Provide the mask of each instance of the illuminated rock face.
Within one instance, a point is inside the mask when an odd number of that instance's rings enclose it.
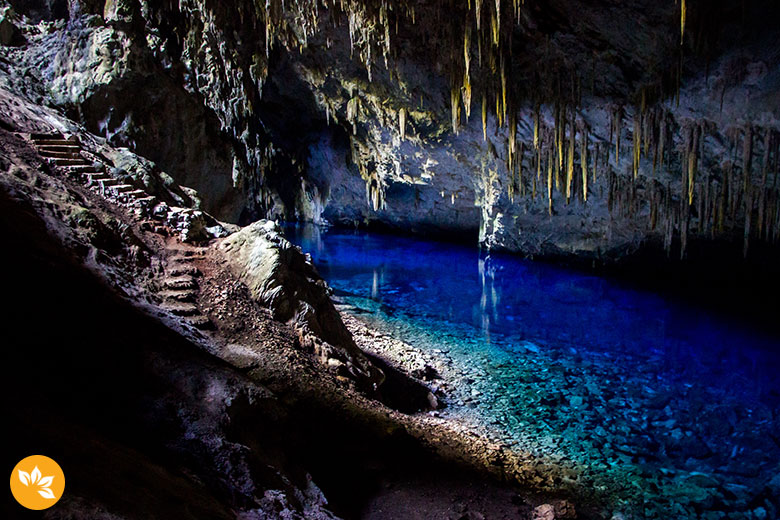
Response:
[[[647,242],[678,257],[692,240],[728,239],[742,247],[776,240],[780,215],[777,185],[780,102],[774,29],[766,23],[778,8],[758,0],[737,7],[724,2],[687,6],[682,46],[680,3],[643,1],[598,6],[573,0],[475,5],[442,11],[438,4],[349,3],[331,9],[306,3],[296,10],[271,3],[269,8],[246,1],[228,5],[195,0],[162,7],[152,2],[95,1],[47,2],[16,15],[27,43],[20,48],[6,48],[3,82],[60,107],[115,144],[132,147],[202,193],[206,210],[226,220],[247,221],[265,217],[357,224],[375,223],[410,232],[478,236],[483,246],[538,256],[569,256],[608,259],[621,258]],[[33,71],[39,81],[30,82],[24,73]]]

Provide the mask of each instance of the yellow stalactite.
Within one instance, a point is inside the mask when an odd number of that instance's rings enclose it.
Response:
[[[687,9],[686,0],[682,0],[681,5],[681,35],[680,44],[683,45],[684,41],[684,35],[686,23],[687,13]]]
[[[534,127],[533,140],[534,148],[538,150],[539,148],[539,130],[540,120],[539,122],[540,117],[538,108],[534,115]]]
[[[576,136],[576,131],[572,123],[571,134],[568,143],[567,165],[566,170],[566,196],[567,204],[569,203],[571,196],[573,180],[574,160],[574,151]]]
[[[588,134],[586,129],[583,134],[581,142],[580,158],[581,166],[583,189],[583,200],[587,203],[588,195],[588,171],[587,166],[588,160],[587,156],[588,146]]]
[[[464,76],[464,84],[462,88],[462,96],[463,106],[465,110],[467,121],[470,117],[470,115],[472,96],[472,90],[468,75]]]
[[[485,93],[483,93],[482,104],[482,117],[483,139],[487,142],[487,97]]]
[[[548,212],[552,217],[552,174],[552,164],[554,159],[552,150],[549,155],[547,173],[547,181],[548,203]]]
[[[503,118],[506,119],[507,107],[507,86],[505,70],[504,61],[502,58],[501,62],[500,73],[502,89]]]
[[[459,132],[460,116],[460,100],[461,96],[460,89],[454,86],[451,91],[451,113],[453,132],[457,134]]]
[[[401,139],[405,139],[406,133],[406,122],[407,112],[406,108],[401,108],[399,111],[399,124]]]

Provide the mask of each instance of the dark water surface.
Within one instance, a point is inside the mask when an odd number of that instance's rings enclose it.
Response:
[[[321,274],[343,299],[358,309],[373,326],[419,348],[445,353],[463,375],[461,394],[451,397],[453,415],[461,410],[477,417],[516,448],[568,460],[584,467],[584,478],[611,496],[616,510],[638,518],[780,518],[780,341],[738,323],[650,292],[635,290],[612,280],[505,255],[487,255],[469,247],[380,234],[302,227],[286,229],[288,237],[311,255]]]

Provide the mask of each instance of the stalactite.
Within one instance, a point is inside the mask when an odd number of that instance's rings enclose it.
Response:
[[[487,141],[487,97],[486,93],[483,93],[482,102],[482,119],[483,137],[484,141]]]
[[[465,110],[467,121],[470,117],[472,91],[470,79],[470,65],[471,25],[467,22],[464,35],[464,63],[465,67],[463,83],[463,103]]]
[[[460,104],[460,100],[461,96],[459,88],[453,87],[451,91],[451,109],[452,127],[455,134],[459,134],[460,119],[461,109]]]
[[[581,140],[580,158],[582,178],[582,189],[583,201],[587,204],[588,196],[588,133],[587,128],[584,128]]]
[[[571,198],[574,169],[574,152],[576,137],[576,129],[572,120],[570,136],[568,142],[566,172],[566,202],[569,203]]]
[[[553,184],[552,173],[554,159],[552,150],[550,150],[548,161],[547,183],[548,201],[548,211],[550,216],[552,216],[553,212],[552,190]]]
[[[622,107],[618,107],[615,113],[614,121],[615,123],[615,132],[616,136],[615,145],[615,161],[616,165],[619,164],[620,160],[621,134],[622,134],[622,119],[623,115],[622,111]]]
[[[615,203],[615,174],[610,168],[608,176],[608,190],[607,203],[608,211],[610,214],[613,212]]]
[[[512,161],[512,160],[516,154],[517,148],[517,115],[514,111],[509,113],[509,118],[508,123],[509,129],[508,156],[510,159],[510,170]]]
[[[542,148],[538,146],[537,151],[537,160],[536,158],[537,170],[536,179],[541,179],[542,161]]]
[[[533,140],[534,149],[539,150],[539,141],[540,119],[540,107],[537,103],[536,111],[535,109],[534,116]]]
[[[348,101],[347,106],[347,121],[352,124],[353,131],[353,135],[355,135],[357,131],[357,127],[356,125],[360,109],[360,101],[358,97],[354,96]]]
[[[495,105],[495,113],[498,121],[497,126],[502,128],[503,124],[503,111],[501,110],[500,103],[500,97],[498,93],[499,92],[496,92],[495,99],[496,100]]]
[[[401,139],[404,140],[406,136],[406,124],[407,112],[406,108],[401,108],[399,111],[399,124]]]
[[[666,114],[663,112],[661,118],[659,132],[659,141],[657,155],[657,161],[663,168],[665,153],[665,145],[667,130]],[[654,175],[655,173],[655,163],[654,165]]]
[[[687,12],[687,7],[686,0],[681,0],[681,4],[680,33],[680,44],[683,45],[684,41],[684,36],[686,24]]]
[[[688,190],[687,197],[689,206],[693,203],[694,190],[698,166],[699,151],[700,127],[695,125],[691,128],[691,138],[690,147],[688,155],[688,170],[687,174],[688,186]]]
[[[638,111],[634,119],[633,151],[633,178],[636,179],[638,175],[639,169],[641,146],[641,115]]]
[[[753,150],[753,129],[752,125],[748,124],[745,129],[745,137],[743,143],[743,190],[747,191],[751,183]]]
[[[523,167],[525,151],[525,145],[522,141],[520,144],[519,153],[517,164],[518,174],[518,180],[520,195],[521,197],[525,196],[525,186],[523,178]]]

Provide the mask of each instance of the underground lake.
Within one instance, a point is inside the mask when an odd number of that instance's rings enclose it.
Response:
[[[372,327],[425,352],[456,381],[442,398],[447,407],[439,413],[483,429],[488,436],[517,449],[576,468],[578,476],[616,504],[649,517],[699,518],[709,510],[746,511],[758,519],[769,514],[760,497],[771,498],[780,488],[780,380],[780,344],[775,337],[673,297],[637,289],[612,279],[509,255],[489,254],[468,246],[386,234],[308,226],[286,227],[287,237],[308,253],[344,311],[368,323]]]

